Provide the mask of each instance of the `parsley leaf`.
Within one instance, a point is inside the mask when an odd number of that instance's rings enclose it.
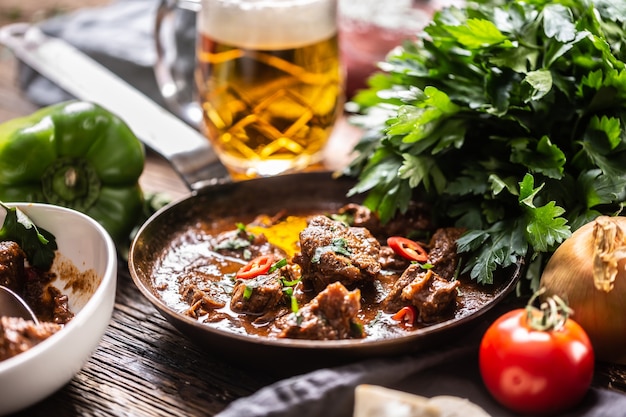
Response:
[[[55,236],[46,230],[42,228],[37,227],[25,213],[15,207],[8,207],[0,201],[0,206],[6,210],[6,216],[0,232],[0,241],[6,240],[16,242],[22,249],[25,253],[28,261],[30,265],[45,271],[49,270],[54,260],[57,247]]]
[[[370,78],[368,88],[355,95],[348,108],[356,109],[351,121],[367,132],[355,147],[356,157],[344,173],[359,180],[348,195],[366,194],[365,204],[386,222],[398,212],[406,212],[411,199],[418,198],[432,204],[435,223],[463,227],[469,230],[458,242],[458,251],[468,255],[464,270],[480,283],[492,283],[494,272],[524,258],[535,263],[527,274],[540,273],[547,258],[574,230],[598,216],[619,214],[626,200],[626,0],[555,1],[535,0],[470,0],[462,7],[447,7],[437,12],[418,38],[396,47],[379,66],[381,70]]]
[[[347,241],[343,238],[333,238],[330,245],[322,246],[316,248],[314,255],[311,260],[311,263],[319,263],[321,257],[324,253],[331,252],[346,256],[350,256],[352,253],[347,246]]]

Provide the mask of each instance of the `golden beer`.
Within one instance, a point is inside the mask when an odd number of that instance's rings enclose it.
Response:
[[[273,175],[305,168],[320,161],[323,151],[343,104],[343,77],[340,63],[333,1],[309,1],[301,1],[306,6],[304,10],[272,10],[269,14],[262,10],[238,10],[238,16],[229,18],[228,7],[203,8],[199,18],[200,25],[197,54],[196,81],[203,113],[205,133],[212,143],[219,157],[236,179]],[[233,22],[237,22],[237,30],[233,30]]]

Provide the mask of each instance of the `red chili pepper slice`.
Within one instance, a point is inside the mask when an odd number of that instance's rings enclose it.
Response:
[[[414,325],[417,314],[416,308],[413,306],[405,306],[392,316],[392,319],[398,321],[406,323],[409,327]]]
[[[412,240],[402,237],[398,236],[394,236],[387,239],[387,243],[394,251],[397,254],[408,260],[420,262],[426,262],[428,259],[428,255],[425,249],[418,243]]]
[[[238,270],[236,274],[236,278],[243,279],[251,279],[257,276],[264,274],[268,272],[272,265],[274,260],[274,256],[270,254],[266,255],[262,255],[255,258]]]

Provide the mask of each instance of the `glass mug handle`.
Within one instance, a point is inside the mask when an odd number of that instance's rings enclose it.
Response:
[[[157,54],[154,70],[157,84],[167,106],[176,115],[195,128],[199,130],[202,119],[202,113],[200,105],[195,99],[194,81],[193,74],[195,62],[195,42],[196,38],[195,27],[196,14],[201,9],[201,0],[160,0],[157,8],[154,33]]]

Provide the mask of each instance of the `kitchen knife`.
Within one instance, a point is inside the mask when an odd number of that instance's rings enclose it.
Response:
[[[221,163],[207,139],[199,132],[178,118],[105,67],[62,39],[47,36],[36,26],[23,23],[15,23],[0,28],[0,42],[9,48],[19,59],[78,99],[90,101],[100,105],[122,118],[142,141],[147,146],[167,159],[190,189],[194,190],[213,183],[230,181],[229,173]]]

